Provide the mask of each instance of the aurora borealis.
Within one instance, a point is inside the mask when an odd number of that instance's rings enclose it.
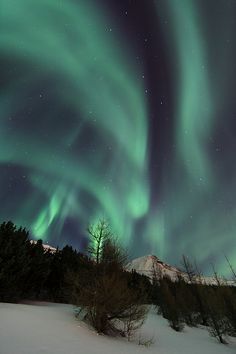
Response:
[[[177,264],[183,253],[196,259],[206,272],[214,261],[219,272],[227,274],[224,253],[236,267],[236,169],[235,165],[236,71],[236,48],[234,36],[236,28],[236,2],[232,0],[158,0],[154,1],[62,0],[0,0],[0,42],[1,62],[0,109],[0,204],[2,221],[9,219],[30,229],[32,235],[59,247],[69,243],[80,249],[87,245],[86,227],[100,217],[106,217],[132,257],[153,253],[170,263]]]

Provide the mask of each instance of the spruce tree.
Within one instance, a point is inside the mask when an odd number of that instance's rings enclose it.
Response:
[[[0,225],[0,297],[1,301],[17,301],[23,296],[24,285],[27,278],[30,267],[30,258],[28,252],[30,245],[28,238],[29,233],[22,227],[18,228],[10,221],[4,222]]]

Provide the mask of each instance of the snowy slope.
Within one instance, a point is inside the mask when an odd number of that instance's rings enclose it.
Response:
[[[221,345],[213,338],[209,337],[208,333],[205,329],[195,328],[186,328],[183,333],[178,333],[172,330],[164,319],[153,312],[149,314],[148,318],[146,322],[135,339],[130,342],[123,338],[111,338],[104,336],[97,335],[94,331],[89,329],[84,323],[75,319],[73,306],[69,305],[43,303],[27,305],[0,303],[0,354],[112,354],[142,354],[146,353],[153,354],[236,354],[236,339],[230,339],[229,345]],[[140,335],[143,340],[153,338],[154,343],[148,348],[142,345],[138,345],[138,339]]]

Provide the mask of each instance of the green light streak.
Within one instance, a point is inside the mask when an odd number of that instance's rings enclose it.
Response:
[[[0,48],[3,61],[13,63],[8,66],[10,78],[0,93],[0,166],[9,165],[22,168],[27,178],[27,191],[20,200],[12,195],[0,214],[3,219],[11,218],[17,223],[31,228],[35,236],[50,241],[52,234],[58,243],[67,238],[63,232],[66,219],[75,219],[84,231],[90,222],[95,222],[101,217],[108,217],[115,232],[127,246],[137,243],[136,225],[143,219],[145,226],[142,237],[155,255],[178,262],[182,253],[195,257],[201,262],[206,262],[213,255],[222,260],[223,255],[216,256],[222,248],[236,267],[236,250],[232,246],[235,242],[235,227],[236,211],[234,197],[236,170],[232,172],[232,180],[221,178],[222,171],[228,171],[232,163],[225,152],[220,158],[220,162],[212,158],[208,147],[214,139],[216,128],[222,118],[218,115],[227,105],[228,79],[235,62],[234,53],[224,49],[222,44],[235,29],[226,26],[233,15],[221,4],[217,4],[221,18],[221,42],[215,34],[215,43],[207,32],[208,18],[197,1],[189,0],[169,0],[157,1],[157,15],[168,20],[163,22],[163,33],[169,46],[169,57],[172,73],[174,97],[174,139],[170,167],[166,167],[161,199],[158,205],[150,207],[148,168],[148,131],[146,101],[142,85],[138,79],[140,68],[134,64],[124,40],[109,30],[108,17],[98,5],[91,7],[89,1],[41,0],[37,2],[30,0],[2,0],[0,7]],[[47,86],[46,97],[40,97],[33,90]],[[220,58],[216,63],[210,53],[220,53]],[[10,116],[19,121],[18,126],[11,123]],[[35,106],[29,119],[28,112],[30,106]],[[0,176],[3,194],[5,180]],[[226,265],[222,264],[220,270],[226,272]],[[229,133],[224,139],[231,138]]]
[[[138,70],[130,61],[127,47],[118,48],[119,39],[106,27],[107,17],[100,13],[99,7],[92,7],[86,2],[44,0],[33,3],[29,0],[23,0],[19,3],[12,0],[2,0],[1,4],[0,27],[0,50],[5,56],[27,65],[28,70],[10,84],[1,96],[1,137],[0,163],[11,163],[29,169],[28,181],[33,188],[31,195],[26,196],[20,211],[11,216],[16,222],[32,225],[34,234],[38,237],[48,239],[52,232],[51,227],[56,224],[59,240],[65,236],[61,234],[65,220],[69,217],[76,218],[84,230],[88,223],[99,215],[105,215],[110,221],[115,230],[124,240],[127,245],[132,237],[133,226],[138,218],[142,217],[147,213],[149,205],[149,192],[146,169],[147,141],[147,128],[146,105],[143,88],[136,78]],[[42,139],[43,131],[34,131],[27,135],[24,130],[9,131],[8,117],[17,113],[22,105],[27,107],[27,97],[31,87],[47,77],[53,84],[52,97],[58,101],[54,110],[40,113],[40,102],[38,102],[39,112],[33,118],[37,126],[44,127],[50,137]],[[60,111],[66,109],[73,112],[73,118],[68,117],[68,125],[60,129]],[[86,204],[85,200],[80,198],[81,193],[85,193],[94,199],[95,207]],[[41,205],[32,205],[32,200],[37,201],[41,195],[44,201]],[[89,140],[80,146],[80,141],[85,137]],[[88,129],[94,134],[89,137]],[[33,220],[28,217],[34,213]]]
[[[170,168],[166,166],[165,175],[165,184],[163,194],[165,205],[161,213],[164,214],[164,233],[158,239],[164,249],[164,257],[179,260],[180,253],[192,256],[202,264],[206,261],[210,269],[210,261],[217,262],[218,270],[224,274],[230,273],[224,258],[223,252],[227,253],[236,266],[236,248],[231,246],[235,244],[235,208],[227,207],[232,205],[230,194],[235,188],[222,178],[222,169],[226,169],[228,157],[221,155],[213,158],[212,151],[209,147],[213,146],[213,152],[217,152],[216,146],[214,146],[215,132],[218,122],[219,113],[226,104],[225,99],[225,92],[229,91],[228,83],[223,79],[225,74],[231,71],[234,64],[234,56],[228,57],[226,69],[224,60],[216,62],[215,58],[210,57],[217,50],[221,54],[224,41],[218,41],[216,30],[214,42],[206,30],[210,26],[205,7],[197,2],[190,0],[182,0],[180,5],[179,0],[169,0],[157,4],[157,12],[162,21],[164,34],[169,47],[168,49],[174,87],[173,93],[175,102],[174,112],[175,130],[174,128],[175,138]],[[232,16],[229,9],[222,4],[216,4],[219,14],[225,14],[220,18],[221,24],[221,40],[228,38],[228,24]],[[163,229],[163,222],[156,222],[156,230]],[[178,248],[178,254],[174,254],[173,246]],[[230,139],[230,136],[222,136],[222,140]]]

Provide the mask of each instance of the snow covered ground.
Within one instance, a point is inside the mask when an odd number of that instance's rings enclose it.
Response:
[[[12,304],[0,303],[0,354],[108,354],[132,354],[136,353],[163,354],[231,354],[236,353],[236,339],[229,338],[230,343],[227,345],[218,344],[214,338],[209,337],[207,330],[198,328],[185,328],[184,332],[178,333],[169,328],[168,323],[161,316],[157,316],[154,312],[150,313],[146,322],[137,335],[135,339],[130,342],[123,338],[111,338],[100,335],[90,329],[82,322],[75,319],[73,306],[67,305],[47,303],[29,304]],[[153,338],[154,343],[148,348],[142,345],[138,345],[140,335],[143,341]]]

